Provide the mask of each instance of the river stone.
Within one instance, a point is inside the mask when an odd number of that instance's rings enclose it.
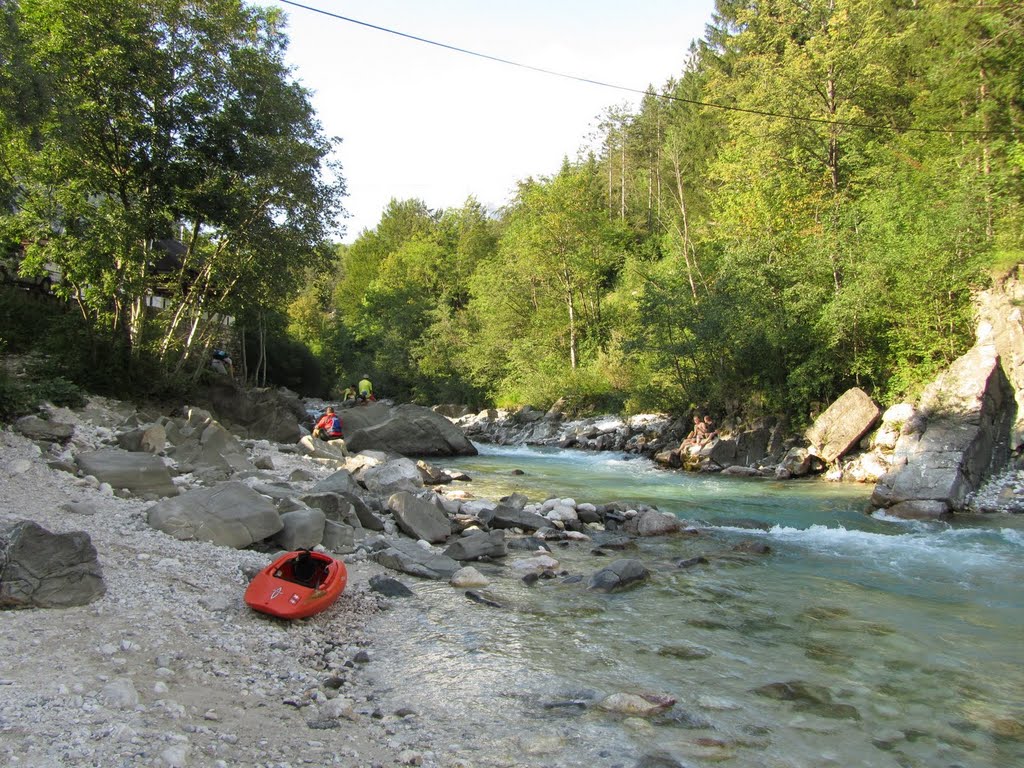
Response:
[[[147,427],[142,427],[117,435],[117,443],[124,450],[132,452],[143,452],[159,454],[165,451],[168,442],[166,428],[161,424],[153,424]]]
[[[321,510],[328,520],[340,522],[355,528],[362,528],[361,524],[353,504],[343,495],[336,493],[319,493],[315,494],[306,494],[300,497],[300,501],[309,506]]]
[[[167,499],[152,506],[147,510],[147,518],[150,525],[181,540],[200,540],[240,549],[272,536],[282,529],[283,524],[273,502],[241,483],[232,481],[209,488],[196,489],[176,498]]]
[[[659,714],[672,707],[675,703],[675,698],[662,694],[643,693],[639,694],[620,692],[608,696],[596,705],[606,711],[633,716],[644,717],[649,717]]]
[[[516,528],[526,531],[534,531],[548,526],[550,521],[541,516],[507,504],[502,503],[491,510],[484,510],[479,513],[478,518],[484,525],[496,529],[509,529]]]
[[[342,464],[346,463],[346,454],[342,451],[340,447],[331,444],[331,442],[320,440],[309,435],[305,435],[298,439],[298,446],[301,453],[313,459],[318,460],[334,462],[337,464]]]
[[[489,585],[490,581],[476,569],[470,566],[467,566],[454,573],[450,580],[450,584],[454,587],[462,589],[477,587],[485,587]]]
[[[139,495],[170,496],[177,494],[177,490],[172,481],[167,467],[159,457],[146,453],[130,453],[115,449],[107,449],[91,452],[84,452],[75,457],[79,467],[85,474],[94,476],[102,483],[109,483],[112,488],[125,488]]]
[[[383,463],[366,469],[362,476],[362,480],[369,492],[381,496],[387,496],[400,491],[414,492],[423,487],[422,477],[414,461],[406,458],[401,458]]]
[[[326,517],[323,511],[316,508],[306,507],[301,509],[290,511],[280,515],[282,528],[274,537],[274,541],[286,550],[311,549],[322,543],[325,527]]]
[[[354,510],[360,525],[367,530],[380,532],[385,530],[385,526],[383,520],[373,511],[361,497],[354,493],[341,493],[341,497],[351,505]]]
[[[619,559],[593,574],[588,581],[587,586],[588,590],[604,592],[611,592],[623,590],[636,585],[648,579],[650,574],[639,560],[631,559]]]
[[[489,532],[477,531],[463,536],[452,542],[445,551],[445,555],[459,561],[464,561],[505,557],[507,553],[504,530],[493,530]]]
[[[414,597],[413,591],[396,579],[386,576],[378,574],[370,577],[369,582],[370,589],[387,597],[403,598],[408,597]]]
[[[32,521],[18,521],[0,526],[0,608],[63,608],[88,604],[105,594],[106,588],[96,551],[88,534],[84,532],[53,534]]]
[[[374,561],[387,568],[420,577],[438,580],[447,580],[462,567],[457,561],[441,554],[425,549],[409,539],[387,539],[379,538],[371,544],[371,557]]]
[[[422,539],[431,543],[440,543],[445,541],[451,536],[452,530],[451,523],[446,515],[435,505],[403,490],[388,497],[387,506],[392,512],[399,528],[405,533],[415,539]]]
[[[644,537],[658,536],[679,532],[682,528],[682,523],[673,515],[667,515],[653,509],[647,509],[642,511],[635,517],[627,521],[625,530],[629,533]]]
[[[814,448],[816,454],[830,464],[854,447],[879,419],[881,411],[875,402],[860,388],[855,387],[848,390],[828,407],[814,422],[806,433],[806,438]]]
[[[358,491],[359,487],[351,472],[346,469],[339,469],[327,477],[317,482],[310,488],[309,493],[353,493]]]
[[[355,529],[347,524],[331,520],[325,520],[321,545],[326,549],[335,553],[345,554],[353,552],[355,548]]]
[[[66,443],[72,436],[74,432],[74,425],[43,419],[35,415],[27,415],[16,420],[13,425],[15,431],[31,440],[52,443]]]

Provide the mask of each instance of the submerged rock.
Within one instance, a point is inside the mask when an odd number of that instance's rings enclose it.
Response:
[[[609,695],[596,705],[606,711],[632,716],[645,717],[650,717],[661,713],[672,707],[677,702],[675,698],[666,694],[648,693],[629,693],[622,692]]]

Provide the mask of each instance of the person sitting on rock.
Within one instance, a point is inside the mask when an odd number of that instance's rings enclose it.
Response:
[[[342,422],[332,406],[328,406],[324,414],[317,422],[312,433],[312,437],[318,440],[329,441],[332,447],[337,447],[346,458],[349,454],[343,438]]]
[[[351,383],[342,393],[342,398],[343,404],[355,403],[358,395],[358,390],[355,383]]]
[[[701,445],[705,445],[709,443],[718,436],[718,432],[715,428],[714,423],[710,415],[704,415],[702,427],[703,425],[704,436]]]
[[[364,375],[358,384],[358,400],[365,403],[366,401],[374,400],[373,387],[368,374],[364,374]]]
[[[707,430],[704,420],[703,422],[698,414],[693,417],[693,428],[680,444],[678,451],[683,452],[693,447],[698,447],[704,444],[705,439],[707,436]]]
[[[342,422],[335,412],[333,406],[328,406],[325,411],[324,415],[319,419],[314,428],[312,434],[314,438],[326,441],[338,439],[343,437]]]

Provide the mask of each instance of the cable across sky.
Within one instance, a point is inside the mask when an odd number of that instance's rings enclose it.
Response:
[[[652,94],[649,90],[630,87],[547,69],[437,41],[367,22],[290,0],[277,0],[282,4],[319,14],[331,18],[461,54],[478,58],[551,76],[634,94],[643,95],[650,94],[663,99],[707,108],[825,125],[882,130],[887,130],[892,127],[884,125],[787,114],[700,101],[666,94]],[[994,135],[1011,134],[1013,130],[992,130],[916,127],[902,128],[905,132],[983,135]]]

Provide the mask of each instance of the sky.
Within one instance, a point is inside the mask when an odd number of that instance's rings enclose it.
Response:
[[[565,156],[574,160],[608,107],[637,106],[640,95],[541,73],[451,51],[271,0],[259,0],[258,4],[279,6],[288,14],[289,60],[295,78],[312,92],[312,101],[326,135],[342,138],[337,155],[348,190],[342,242],[351,243],[365,229],[375,229],[390,199],[420,199],[431,209],[460,208],[471,195],[491,210],[510,201],[519,180],[556,174]],[[691,41],[702,37],[714,10],[714,0],[522,0],[499,2],[488,0],[297,0],[304,5],[418,37],[539,68],[641,90],[653,85],[656,89],[683,71]]]

